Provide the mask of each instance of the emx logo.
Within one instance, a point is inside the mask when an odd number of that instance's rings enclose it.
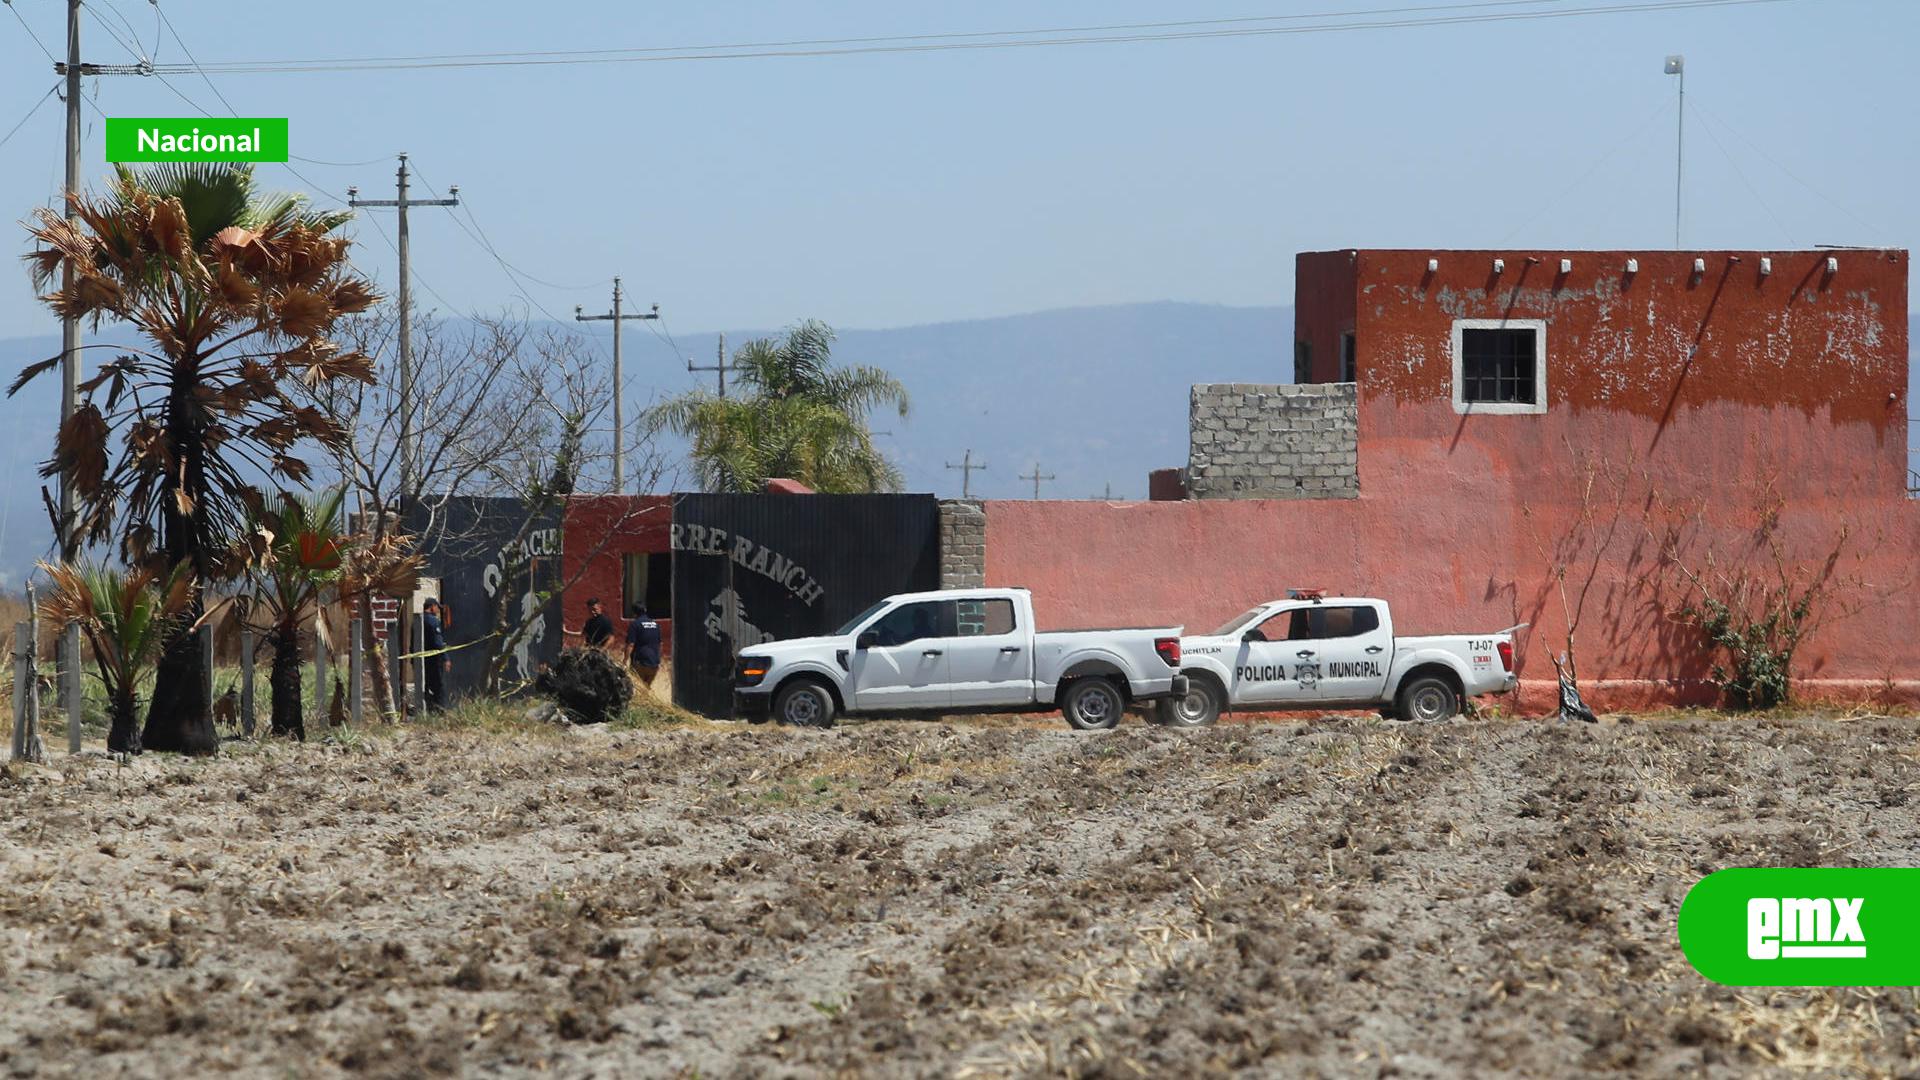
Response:
[[[1680,906],[1677,929],[1680,945],[1693,968],[1709,980],[1735,986],[1920,986],[1920,868],[1742,868],[1719,871],[1701,880],[1690,890]]]
[[[1807,958],[1862,959],[1868,954],[1858,919],[1866,898],[1784,898],[1756,897],[1747,901],[1748,958],[1756,960]]]

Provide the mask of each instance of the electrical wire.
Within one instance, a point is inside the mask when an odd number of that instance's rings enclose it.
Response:
[[[41,40],[19,12],[12,0],[0,0],[5,4],[29,36],[40,49],[49,61],[57,65],[61,63]]]
[[[35,115],[48,99],[54,97],[62,84],[56,82],[47,92],[34,102],[25,115],[4,136],[0,136],[0,147],[4,147],[19,130]]]
[[[1615,14],[1689,10],[1795,2],[1791,0],[1650,0],[1646,2],[1545,10],[1483,12],[1477,14],[1278,26],[1242,26],[1220,29],[1087,34],[1069,30],[1047,37],[1003,37],[997,40],[927,40],[931,35],[893,39],[907,44],[848,45],[843,47],[741,47],[728,51],[726,46],[683,46],[673,50],[612,54],[608,50],[471,58],[452,53],[444,57],[376,57],[310,60],[216,62],[201,70],[237,74],[616,64],[712,60],[817,57],[850,55],[960,51],[1256,37],[1477,24]],[[1488,5],[1443,5],[1433,10],[1461,10]],[[1332,15],[1346,19],[1365,12],[1341,12]],[[1011,31],[964,35],[974,38]],[[1536,4],[1562,0],[1532,0]]]
[[[132,34],[135,44],[131,44],[117,32],[104,15],[98,14],[93,5],[87,4],[83,1],[82,6],[96,11],[95,23],[133,57],[137,64],[144,65],[149,62],[149,57],[137,47],[138,37],[137,33]],[[117,9],[108,8],[109,12],[119,18]],[[130,33],[132,27],[128,26]],[[123,24],[125,20],[121,17]]]

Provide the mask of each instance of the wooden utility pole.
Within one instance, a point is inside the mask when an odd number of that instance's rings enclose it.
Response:
[[[399,397],[400,424],[399,447],[401,478],[396,508],[404,528],[409,501],[415,496],[415,448],[413,444],[413,369],[410,330],[411,320],[408,210],[414,206],[458,206],[458,185],[449,185],[449,198],[426,200],[408,198],[407,153],[398,156],[397,197],[392,200],[360,200],[355,187],[348,187],[348,205],[354,209],[391,207],[397,209]],[[405,669],[403,664],[397,706],[403,718],[408,714]],[[403,656],[410,651],[410,619],[403,619],[399,653]],[[412,597],[404,605],[406,612],[412,613]]]
[[[945,467],[949,469],[957,469],[963,472],[963,498],[970,498],[970,480],[972,471],[983,471],[988,467],[986,463],[975,464],[971,462],[971,451],[969,447],[963,454],[963,460],[962,464],[945,463]]]
[[[1042,480],[1051,480],[1057,478],[1054,474],[1041,474],[1039,464],[1036,460],[1033,469],[1033,473],[1028,475],[1022,475],[1016,478],[1023,480],[1032,480],[1034,487],[1034,493],[1033,498],[1037,501],[1040,497],[1040,488]]]
[[[723,332],[718,337],[715,365],[694,365],[690,359],[687,363],[687,369],[690,373],[708,371],[717,372],[718,396],[723,399],[726,397],[726,373],[729,369],[725,348],[725,336]]]
[[[398,154],[397,197],[391,200],[362,200],[357,197],[357,187],[348,187],[348,205],[354,209],[391,207],[397,209],[399,393],[400,413],[401,502],[412,495],[415,466],[415,448],[413,444],[413,369],[411,343],[410,254],[408,211],[413,206],[458,206],[458,185],[449,186],[449,198],[428,200],[409,198],[407,154]]]
[[[576,321],[613,321],[613,422],[615,434],[612,459],[613,489],[616,493],[624,493],[624,379],[621,346],[621,324],[624,319],[658,320],[660,307],[654,303],[650,312],[642,314],[622,313],[621,279],[616,276],[613,280],[612,308],[608,314],[590,316],[583,314],[580,306],[576,305]]]

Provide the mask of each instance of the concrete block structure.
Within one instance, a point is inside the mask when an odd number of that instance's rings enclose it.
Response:
[[[1352,498],[1358,495],[1356,398],[1352,382],[1327,384],[1198,384],[1191,389],[1190,450],[1186,484],[1192,498],[1288,499],[1297,498]]]
[[[986,533],[986,516],[982,500],[959,499],[940,501],[940,583],[942,588],[966,588],[979,587],[985,585]]]

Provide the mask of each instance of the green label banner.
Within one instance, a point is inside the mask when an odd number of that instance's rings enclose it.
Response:
[[[1678,917],[1678,935],[1683,952],[1696,971],[1712,981],[1735,986],[1920,986],[1920,868],[1739,868],[1719,871],[1699,881],[1684,898]]]
[[[105,132],[105,160],[112,162],[210,161],[227,162],[250,161],[287,162],[289,151],[288,120],[284,118],[198,118],[107,118]]]

